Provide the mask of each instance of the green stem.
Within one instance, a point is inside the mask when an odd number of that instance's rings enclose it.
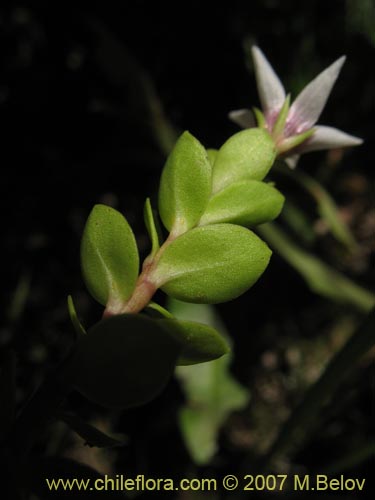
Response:
[[[358,360],[375,345],[375,307],[363,323],[347,342],[341,350],[334,356],[322,375],[308,390],[303,399],[291,415],[284,425],[279,435],[267,454],[263,465],[263,469],[269,469],[275,459],[279,456],[288,451],[293,451],[304,439],[313,425],[322,407],[333,394],[342,382],[348,376]]]
[[[142,272],[139,276],[136,286],[132,295],[128,301],[117,314],[130,313],[137,313],[143,310],[149,303],[159,287],[159,285],[153,281],[152,273],[156,268],[159,261],[164,251],[173,241],[177,237],[172,232],[167,239],[153,257],[151,252],[150,256],[145,259]],[[106,314],[108,310],[104,311],[104,316],[112,314]]]

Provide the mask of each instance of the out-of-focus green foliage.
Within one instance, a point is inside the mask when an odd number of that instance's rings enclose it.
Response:
[[[217,450],[219,433],[228,416],[234,411],[243,408],[249,400],[249,392],[236,381],[230,373],[231,355],[227,355],[218,360],[190,367],[179,367],[176,373],[182,385],[187,400],[179,413],[179,420],[186,445],[197,464],[206,464],[212,459]],[[180,301],[169,300],[169,308],[178,319],[192,318],[219,329],[223,335],[227,334],[213,307],[208,305],[187,304]]]
[[[317,257],[304,250],[286,236],[282,230],[274,223],[269,224],[259,227],[258,230],[264,239],[294,268],[302,275],[308,285],[313,291],[322,295],[330,299],[344,304],[348,304],[363,312],[368,312],[373,306],[375,302],[375,296],[370,292],[362,288],[340,273],[326,264]]]

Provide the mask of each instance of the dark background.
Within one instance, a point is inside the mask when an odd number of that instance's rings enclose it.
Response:
[[[305,156],[298,167],[321,180],[347,215],[362,250],[352,258],[339,249],[329,234],[320,234],[311,250],[367,288],[373,288],[375,279],[370,257],[375,229],[372,184],[374,164],[374,94],[375,16],[372,1],[345,0],[300,2],[275,0],[241,2],[103,2],[99,4],[15,2],[0,8],[0,79],[2,252],[1,323],[1,346],[12,345],[19,354],[18,399],[20,405],[48,368],[60,359],[73,337],[66,309],[66,296],[71,293],[86,326],[100,319],[101,308],[93,303],[83,287],[79,264],[80,237],[86,217],[95,203],[108,203],[125,213],[137,236],[141,255],[146,255],[148,243],[141,213],[145,197],[155,195],[167,148],[149,104],[164,114],[176,131],[189,130],[207,147],[218,147],[238,129],[227,118],[228,111],[259,104],[251,65],[244,49],[254,42],[261,47],[293,97],[309,80],[344,53],[348,58],[320,121],[365,139],[365,145],[344,153],[337,162],[324,152]],[[359,323],[361,314],[311,293],[298,274],[275,255],[267,272],[256,287],[237,300],[217,308],[234,340],[233,375],[252,390],[265,415],[255,420],[252,407],[232,417],[221,434],[219,453],[208,470],[218,473],[235,470],[246,456],[261,456],[263,447],[245,443],[247,434],[267,432],[267,415],[294,405],[299,393],[279,385],[289,370],[284,353],[294,343],[315,343],[347,322]],[[113,470],[131,475],[140,472],[172,478],[193,469],[196,475],[208,473],[193,467],[176,425],[176,412],[184,399],[178,384],[174,379],[160,398],[145,407],[111,417],[111,428],[129,435],[129,445],[110,459],[104,458],[92,465]],[[309,471],[323,461],[335,461],[351,446],[367,439],[372,429],[374,373],[369,362],[362,364],[331,405],[314,433],[295,460]],[[264,365],[264,354],[271,352],[276,360],[273,375],[279,395],[274,401],[264,402],[256,389],[270,377]],[[107,413],[89,404],[77,395],[70,399],[70,406],[88,418],[106,418]],[[314,208],[294,186],[282,185],[313,219],[317,217]],[[368,460],[350,468],[351,476],[363,477],[369,466]],[[41,443],[43,453],[49,446]]]

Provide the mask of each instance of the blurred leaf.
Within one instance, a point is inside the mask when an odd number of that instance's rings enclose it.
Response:
[[[359,3],[358,0],[346,0],[346,23],[350,30],[360,33],[365,35],[374,47],[375,45],[375,8],[373,0],[361,0]]]
[[[74,328],[77,335],[80,336],[86,334],[86,330],[85,329],[79,320],[76,311],[73,300],[71,295],[69,295],[67,301],[69,316]]]
[[[215,225],[196,228],[191,230],[174,240],[164,251],[153,274],[153,279],[169,296],[190,302],[203,303],[216,303],[228,301],[239,296],[252,286],[264,271],[268,264],[271,252],[265,243],[252,232],[240,226],[229,224],[215,224]]]
[[[284,204],[283,209],[281,213],[281,218],[286,221],[288,225],[298,237],[299,241],[304,243],[310,245],[314,242],[316,238],[316,234],[312,226],[311,222],[308,218],[305,212],[301,209],[289,199],[287,199]]]
[[[180,353],[180,348],[178,344],[165,330],[159,321],[137,314],[113,316],[98,323],[88,330],[88,334],[79,339],[65,367],[64,376],[66,381],[90,400],[105,407],[120,409],[143,404],[156,397],[164,388],[173,372],[177,358]]]
[[[16,407],[15,398],[16,386],[15,382],[16,372],[16,357],[14,351],[6,349],[0,359],[0,400],[1,404],[0,419],[0,442],[7,437],[14,423]]]
[[[187,447],[196,463],[202,465],[208,463],[217,451],[217,441],[222,426],[233,411],[241,409],[249,402],[249,392],[235,380],[230,372],[231,354],[217,360],[190,367],[177,367],[176,372],[187,399],[186,405],[180,410],[179,419],[181,430]],[[225,337],[225,331],[212,306],[200,304],[188,304],[171,299],[169,303],[169,309],[180,319],[193,318],[198,321],[205,322],[220,330]]]
[[[276,155],[275,146],[271,137],[265,130],[257,128],[252,128],[241,131],[235,134],[227,140],[219,150],[216,157],[213,170],[213,192],[215,193],[232,183],[242,180],[263,180],[273,164]]]
[[[157,229],[154,218],[154,214],[152,209],[151,202],[149,198],[147,198],[145,203],[144,212],[144,218],[146,227],[151,241],[152,247],[150,257],[153,257],[159,249],[160,245],[159,244],[159,238]]]
[[[113,437],[109,436],[86,422],[76,415],[62,412],[57,414],[58,419],[62,421],[66,424],[75,432],[81,437],[82,437],[87,445],[91,447],[108,448],[120,446],[124,446],[124,441]]]
[[[327,224],[335,238],[350,250],[353,250],[357,244],[348,226],[342,219],[339,213],[339,210],[334,200],[321,184],[314,179],[303,172],[280,167],[274,170],[292,179],[306,190],[315,200],[317,204],[318,213]]]
[[[126,220],[119,212],[109,206],[101,205],[96,205],[90,213],[84,231],[81,244],[81,264],[84,278],[88,289],[94,298],[103,305],[108,305],[114,309],[126,301],[131,295],[134,289],[138,275],[139,267],[139,259],[137,247],[133,232]]]
[[[259,232],[262,236],[273,248],[278,253],[295,269],[300,273],[312,291],[326,297],[338,302],[349,304],[364,312],[368,312],[373,306],[375,302],[375,295],[359,286],[340,273],[309,253],[299,247],[287,237],[287,235],[274,223],[269,223],[258,228]]]
[[[211,190],[211,167],[205,148],[188,132],[184,132],[178,140],[167,160],[162,173],[159,191],[159,208],[160,216],[166,228],[179,234],[184,232],[196,225],[207,205]]]
[[[282,209],[284,201],[283,195],[273,187],[263,182],[252,180],[246,180],[233,183],[212,196],[202,217],[199,223],[200,227],[208,224],[229,222],[247,227],[250,227],[270,221],[277,217]]]

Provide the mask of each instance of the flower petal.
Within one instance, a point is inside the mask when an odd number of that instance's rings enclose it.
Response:
[[[289,126],[292,130],[289,131],[290,135],[301,132],[312,127],[317,121],[325,105],[334,84],[345,61],[346,57],[342,56],[322,72],[305,87],[297,97],[291,107],[288,120]]]
[[[239,109],[241,110],[237,110],[231,111],[228,115],[229,119],[241,127],[245,129],[248,128],[252,128],[257,126],[256,121],[253,114],[251,110],[247,109]]]
[[[285,90],[280,80],[261,50],[257,46],[253,46],[251,50],[253,59],[258,92],[263,111],[267,114],[275,111],[279,111],[285,100]]]
[[[316,126],[314,134],[298,149],[299,152],[304,153],[310,151],[355,146],[363,143],[362,139],[348,134],[336,128],[324,126]]]

